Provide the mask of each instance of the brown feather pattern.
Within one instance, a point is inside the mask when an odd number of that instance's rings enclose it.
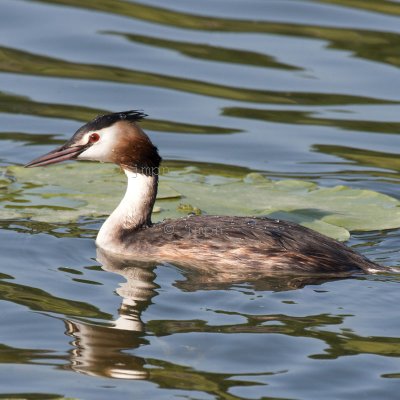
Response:
[[[244,273],[247,268],[254,270],[260,269],[274,273],[322,273],[335,274],[345,272],[380,270],[384,272],[385,268],[374,263],[343,244],[305,227],[285,221],[266,218],[215,216],[190,216],[175,220],[167,220],[149,227],[139,229],[129,235],[125,232],[124,240],[126,249],[138,258],[171,262],[187,266],[194,265],[198,268],[205,268],[218,270],[240,266]]]

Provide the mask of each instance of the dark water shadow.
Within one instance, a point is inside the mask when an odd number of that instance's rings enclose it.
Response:
[[[362,10],[379,13],[393,15],[400,15],[400,5],[392,1],[384,0],[371,0],[367,1],[361,0],[316,0],[320,3],[324,3],[357,9]]]
[[[181,41],[129,33],[124,33],[109,31],[105,31],[101,33],[123,37],[132,42],[165,49],[173,50],[191,58],[209,61],[214,61],[251,66],[289,70],[302,70],[302,68],[278,62],[274,57],[253,51],[249,51],[227,48],[205,44]]]
[[[396,33],[353,28],[332,27],[318,25],[317,20],[315,25],[299,23],[272,22],[260,20],[246,20],[238,18],[233,19],[193,14],[140,3],[117,0],[105,0],[93,2],[92,0],[34,0],[38,2],[69,7],[82,8],[88,10],[105,12],[109,14],[114,14],[181,29],[221,32],[244,33],[259,33],[284,35],[297,38],[321,39],[327,42],[329,48],[349,51],[355,57],[374,61],[396,66],[400,66],[400,56],[398,52],[399,35]],[[400,14],[400,5],[384,0],[374,1],[320,0],[320,1],[358,9],[394,15]]]
[[[355,148],[344,146],[335,145],[315,144],[312,148],[313,151],[331,155],[342,158],[363,167],[371,167],[393,171],[391,175],[399,175],[400,171],[400,158],[399,154],[395,153],[381,152],[372,150]]]
[[[36,116],[50,118],[57,118],[78,121],[82,123],[92,119],[97,115],[112,112],[109,110],[99,109],[77,105],[37,102],[27,97],[3,92],[0,91],[0,113],[19,114]],[[241,130],[234,128],[228,128],[206,125],[191,124],[150,118],[146,118],[141,124],[146,129],[155,131],[179,133],[202,134],[224,134],[241,132]]]
[[[280,110],[257,109],[238,107],[227,107],[223,109],[222,115],[233,117],[259,120],[268,122],[286,124],[316,126],[328,126],[351,131],[379,133],[390,134],[400,134],[400,123],[392,121],[379,121],[363,120],[326,118],[318,116],[318,112],[308,111]]]
[[[62,314],[85,318],[95,318],[109,320],[111,316],[92,305],[88,303],[55,296],[44,290],[16,283],[8,280],[14,278],[7,275],[5,276],[0,276],[0,300],[9,301],[24,306],[33,311]]]
[[[5,72],[37,76],[92,80],[130,84],[136,84],[168,89],[189,93],[217,98],[256,103],[318,105],[379,104],[397,104],[398,101],[379,99],[367,96],[361,96],[345,94],[309,92],[302,92],[253,89],[224,85],[203,81],[134,70],[106,65],[75,63],[52,57],[41,55],[6,47],[0,47],[0,72]]]

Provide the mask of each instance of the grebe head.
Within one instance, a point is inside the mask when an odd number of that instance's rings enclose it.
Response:
[[[114,163],[121,166],[122,168],[147,175],[153,175],[160,164],[161,159],[156,148],[152,143],[149,138],[136,123],[147,115],[141,112],[132,110],[128,111],[101,115],[79,128],[69,141],[62,146],[28,163],[25,167],[31,167],[44,166],[57,163],[68,160],[88,160]]]

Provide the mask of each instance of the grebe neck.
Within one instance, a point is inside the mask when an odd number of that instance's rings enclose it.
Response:
[[[150,174],[135,172],[129,169],[124,169],[127,179],[127,189],[123,198],[117,207],[107,219],[104,223],[99,232],[96,240],[96,244],[103,249],[118,253],[123,248],[124,240],[126,236],[143,227],[152,225],[151,219],[151,215],[156,197],[158,182],[158,175],[154,173]]]

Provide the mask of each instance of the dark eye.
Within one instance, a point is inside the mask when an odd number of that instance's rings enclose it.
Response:
[[[89,137],[89,141],[90,143],[94,143],[98,141],[100,139],[100,135],[97,133],[92,133]]]

